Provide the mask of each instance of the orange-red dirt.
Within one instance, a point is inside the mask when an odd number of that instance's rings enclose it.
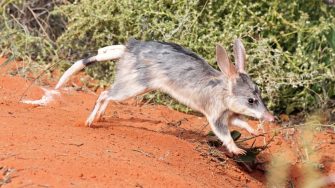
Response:
[[[256,169],[252,172],[247,171],[232,160],[228,158],[222,163],[209,154],[206,133],[210,130],[206,118],[177,112],[164,106],[145,104],[140,104],[135,100],[130,100],[120,104],[110,104],[102,122],[95,122],[93,128],[85,127],[84,122],[95,102],[97,94],[67,89],[50,105],[41,107],[23,104],[18,101],[31,82],[17,76],[9,76],[8,71],[0,70],[0,186],[7,187],[265,187],[266,181],[264,173]],[[287,154],[288,158],[292,158],[292,164],[298,168],[299,157],[295,149],[296,143],[284,138],[284,133],[275,137],[269,148],[262,153],[259,157],[264,160],[268,160],[270,156],[276,152],[288,149]],[[321,159],[325,167],[323,175],[334,173],[334,133],[328,131],[319,135]],[[39,86],[33,85],[23,97],[30,99],[38,99],[44,94]],[[298,182],[301,175],[293,169],[292,182]],[[256,142],[259,146],[264,142],[261,136]],[[243,137],[251,136],[243,131]],[[272,125],[272,129],[280,127]],[[285,132],[285,136],[292,134]]]

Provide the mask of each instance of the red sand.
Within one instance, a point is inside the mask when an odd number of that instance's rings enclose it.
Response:
[[[209,147],[206,143],[206,134],[209,129],[206,118],[180,113],[163,106],[155,105],[138,105],[136,101],[132,100],[119,104],[110,104],[102,122],[95,122],[92,128],[84,127],[84,122],[95,102],[97,95],[72,90],[62,91],[62,95],[51,104],[45,107],[41,107],[22,104],[18,102],[21,96],[30,83],[22,78],[10,76],[2,70],[0,76],[0,173],[0,182],[7,177],[11,181],[4,184],[3,187],[164,187],[261,187],[265,186],[265,175],[256,169],[251,173],[243,170],[240,166],[230,159],[222,163],[218,162],[215,158],[209,155]],[[286,148],[292,150],[287,154],[297,168],[292,170],[292,180],[295,184],[300,179],[298,163],[299,159],[295,149],[297,144],[280,135],[275,137],[269,149],[260,154],[259,158],[267,161],[271,155]],[[325,165],[324,174],[334,173],[335,166],[333,154],[335,149],[333,144],[335,134],[331,132],[323,132],[318,134],[317,144],[320,146],[321,162]],[[37,99],[43,94],[38,86],[33,85],[24,97]],[[263,138],[258,138],[256,144],[261,145]],[[250,136],[244,132],[244,137]]]

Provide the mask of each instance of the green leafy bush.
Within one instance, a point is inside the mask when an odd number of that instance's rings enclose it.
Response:
[[[318,0],[300,1],[289,0],[284,2],[277,0],[271,1],[229,0],[225,1],[217,0],[178,1],[170,0],[117,1],[111,0],[51,1],[34,0],[32,1],[6,0],[1,3],[0,12],[3,16],[0,20],[0,27],[1,37],[0,46],[7,53],[15,49],[21,57],[26,56],[46,63],[61,60],[60,67],[69,67],[68,63],[96,52],[98,48],[108,45],[124,43],[130,37],[145,40],[160,40],[176,42],[191,49],[205,58],[216,68],[214,49],[216,43],[221,43],[231,51],[232,43],[236,37],[241,37],[245,43],[248,55],[248,71],[258,85],[262,88],[263,96],[271,109],[279,113],[284,112],[289,113],[330,106],[335,97],[335,14],[334,7],[330,7]],[[107,84],[113,77],[113,63],[95,65],[88,69],[89,74]],[[26,22],[16,11],[21,10],[30,10],[26,7],[35,7],[39,5],[47,9],[45,16],[30,16],[31,22]],[[159,101],[172,104],[166,97]],[[40,24],[35,21],[40,19]]]

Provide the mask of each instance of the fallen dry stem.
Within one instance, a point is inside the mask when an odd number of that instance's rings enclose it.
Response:
[[[154,157],[153,154],[147,152],[137,149],[132,149],[132,151],[135,151],[143,154],[148,157]]]
[[[290,126],[288,127],[284,127],[276,129],[271,130],[267,132],[262,133],[254,136],[249,137],[236,141],[236,143],[239,143],[247,141],[261,136],[265,136],[266,134],[270,134],[270,133],[279,131],[291,128],[295,128],[295,126]]]
[[[40,78],[44,73],[52,68],[57,65],[57,63],[53,63],[51,64],[46,68],[35,78],[34,79],[24,91],[20,97],[19,102],[22,101],[23,98],[25,94],[36,81],[36,80]]]

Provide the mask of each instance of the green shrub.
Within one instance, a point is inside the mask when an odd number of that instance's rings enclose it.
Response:
[[[17,13],[10,17],[10,13],[17,11],[13,6],[25,10],[26,5],[35,6],[46,2],[37,0],[31,1],[5,0],[1,5],[0,12],[3,16],[0,20],[0,31],[5,34],[1,36],[0,47],[8,52],[14,48],[23,55],[47,62],[61,60],[60,67],[69,67],[68,63],[92,54],[99,48],[107,45],[124,43],[130,37],[145,40],[160,40],[176,42],[191,49],[205,58],[216,68],[214,49],[216,43],[221,43],[231,51],[232,43],[236,37],[241,37],[245,43],[248,55],[248,71],[258,85],[262,88],[263,96],[273,111],[290,113],[300,111],[312,110],[316,108],[327,107],[335,97],[335,12],[333,7],[328,7],[319,0],[299,1],[289,0],[284,3],[278,0],[271,1],[229,0],[225,1],[217,0],[180,1],[166,0],[155,1],[151,0],[120,1],[108,0],[85,0],[70,2],[63,2],[53,1],[47,12],[48,17],[42,17],[40,23],[45,23],[46,30],[38,24],[26,24]],[[113,63],[96,64],[87,70],[89,74],[107,84],[113,77]],[[163,100],[158,101],[173,104],[165,96]],[[52,21],[54,27],[47,27]]]

